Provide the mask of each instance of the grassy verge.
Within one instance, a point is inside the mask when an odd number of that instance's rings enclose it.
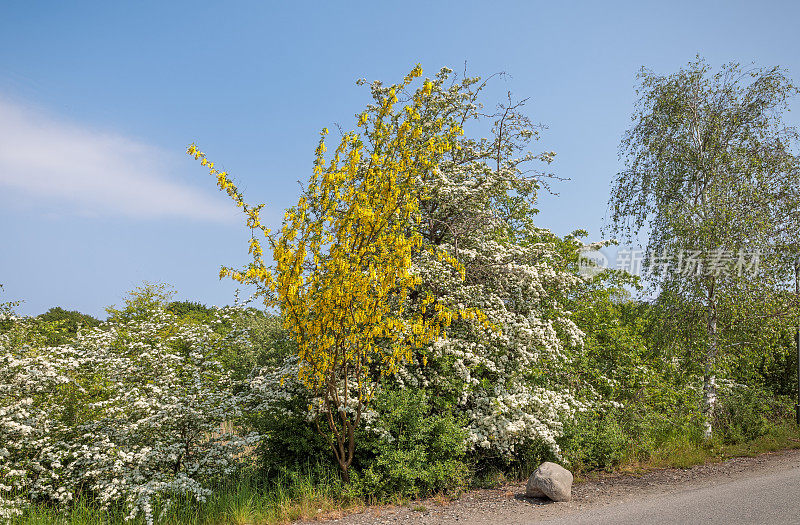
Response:
[[[712,462],[718,462],[735,457],[750,457],[769,452],[800,448],[800,428],[792,422],[784,422],[773,427],[765,434],[753,440],[740,443],[724,443],[717,441],[713,441],[707,444],[703,443],[698,443],[687,438],[675,438],[668,441],[658,448],[645,460],[628,458],[615,469],[615,472],[635,474],[649,470],[665,468],[687,468]],[[582,477],[591,478],[600,473],[582,473]]]
[[[203,505],[185,500],[167,510],[156,523],[164,525],[192,524],[215,525],[219,524],[256,525],[284,524],[296,520],[327,516],[331,517],[358,509],[371,502],[351,493],[334,472],[311,469],[305,472],[274,478],[268,482],[258,477],[243,477],[218,486],[213,495]],[[625,459],[613,472],[634,474],[661,468],[686,468],[704,463],[722,461],[731,457],[752,456],[767,452],[800,448],[800,429],[793,423],[786,422],[771,428],[769,432],[749,442],[734,444],[719,443],[699,444],[687,438],[676,437],[664,443],[645,459]],[[97,525],[122,523],[125,515],[119,511],[104,511],[81,500],[68,512],[47,506],[35,506],[28,509],[25,515],[13,521],[13,525]],[[496,471],[495,475],[474,479],[474,487],[492,487],[509,480],[506,475]],[[602,476],[605,472],[576,472],[576,481]],[[145,520],[138,519],[130,522],[135,525],[143,524]],[[399,500],[392,503],[409,503]]]
[[[363,501],[355,497],[350,497],[338,477],[332,474],[320,476],[319,472],[309,472],[285,477],[268,482],[257,477],[243,477],[231,482],[217,486],[213,495],[203,505],[185,499],[162,513],[157,508],[154,514],[161,517],[155,521],[161,525],[195,524],[212,525],[220,524],[265,525],[288,523],[295,520],[312,518],[322,515],[332,515],[363,506]],[[125,514],[115,509],[105,511],[84,501],[79,501],[67,513],[54,507],[41,505],[28,508],[24,516],[12,521],[16,525],[100,525],[124,523]],[[127,523],[139,525],[146,523],[140,518]]]

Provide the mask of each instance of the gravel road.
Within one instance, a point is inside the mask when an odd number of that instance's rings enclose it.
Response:
[[[675,492],[651,495],[618,502],[604,507],[587,510],[552,520],[538,521],[532,519],[531,523],[570,524],[601,524],[634,525],[649,523],[693,524],[698,523],[719,525],[742,524],[800,524],[800,461],[769,473],[752,474],[741,479],[709,480],[691,487],[678,488]]]
[[[360,512],[341,517],[334,516],[314,522],[318,525],[416,524],[435,525],[453,524],[466,525],[492,524],[521,525],[537,523],[570,524],[590,524],[700,523],[715,524],[762,523],[777,524],[800,523],[800,450],[765,454],[751,458],[735,458],[723,462],[698,466],[688,469],[668,469],[653,471],[640,475],[616,475],[574,484],[572,502],[558,503],[524,497],[524,483],[510,484],[498,488],[471,491],[455,501],[433,500],[416,501],[407,506],[390,506],[372,507]]]

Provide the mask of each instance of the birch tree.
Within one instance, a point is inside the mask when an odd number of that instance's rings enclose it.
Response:
[[[723,66],[716,72],[700,57],[676,73],[663,77],[643,68],[639,76],[638,103],[619,151],[626,166],[613,185],[609,207],[614,231],[632,239],[643,230],[649,230],[645,259],[651,285],[681,313],[678,317],[685,327],[702,325],[702,340],[696,342],[703,355],[703,409],[705,438],[711,439],[716,400],[716,384],[719,358],[729,334],[734,334],[739,323],[755,319],[765,297],[780,287],[781,279],[776,248],[781,232],[782,217],[791,212],[791,195],[796,192],[798,181],[798,160],[793,150],[797,142],[797,131],[783,122],[790,98],[796,94],[796,88],[781,67],[746,68],[734,63]]]

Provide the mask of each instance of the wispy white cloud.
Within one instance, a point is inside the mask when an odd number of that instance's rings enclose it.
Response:
[[[138,218],[180,217],[211,221],[228,221],[236,214],[223,198],[210,191],[205,192],[181,182],[169,168],[175,165],[175,155],[169,155],[160,149],[121,135],[100,132],[50,116],[41,111],[0,98],[0,193],[17,194],[44,206],[55,206],[62,212],[99,216],[124,216]]]

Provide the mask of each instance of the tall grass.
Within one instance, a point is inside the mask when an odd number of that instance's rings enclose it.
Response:
[[[316,467],[308,467],[300,472],[267,475],[257,474],[247,474],[232,478],[214,487],[214,493],[206,502],[199,504],[189,499],[179,499],[177,504],[163,511],[156,505],[154,514],[159,517],[155,522],[160,525],[211,525],[222,524],[253,525],[287,523],[294,520],[313,518],[323,515],[331,515],[362,506],[364,500],[351,493],[351,489],[343,484],[335,472]],[[11,521],[15,525],[104,525],[124,522],[125,514],[121,508],[102,510],[96,505],[86,500],[79,500],[68,510],[46,505],[36,505],[28,508],[23,516]],[[140,518],[129,522],[133,525],[144,525],[144,520]]]
[[[707,442],[699,440],[688,434],[670,436],[645,457],[630,454],[620,464],[616,470],[624,472],[635,472],[663,468],[686,468],[712,462],[717,462],[734,457],[750,457],[765,453],[800,448],[800,428],[793,421],[785,420],[770,427],[766,433],[751,440],[738,443],[726,443],[718,439]]]

